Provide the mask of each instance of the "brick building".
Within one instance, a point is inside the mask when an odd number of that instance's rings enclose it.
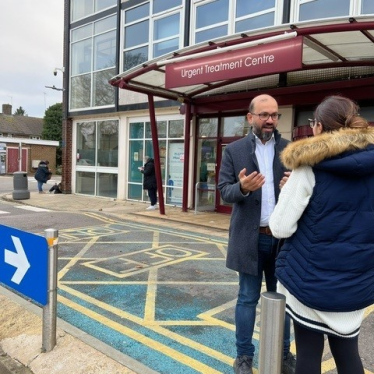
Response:
[[[34,172],[40,160],[49,160],[51,171],[56,172],[56,149],[59,144],[57,141],[43,140],[41,138],[43,127],[43,119],[32,117],[16,115],[12,115],[12,106],[9,104],[2,104],[2,113],[0,113],[0,174],[10,174],[19,171],[25,171],[30,174]]]

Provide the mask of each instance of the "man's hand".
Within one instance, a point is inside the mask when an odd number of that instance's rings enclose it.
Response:
[[[253,172],[247,176],[245,175],[246,171],[246,167],[240,171],[240,172],[238,176],[240,181],[241,191],[244,195],[245,194],[255,191],[263,186],[265,182],[265,178],[262,174],[257,172],[258,171]]]
[[[283,185],[284,186],[288,179],[291,174],[291,172],[284,172],[284,176],[281,180],[279,184],[279,188],[282,189]]]

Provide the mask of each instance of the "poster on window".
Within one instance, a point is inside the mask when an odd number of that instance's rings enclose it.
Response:
[[[180,205],[182,202],[182,196],[184,160],[184,143],[170,143],[168,155],[169,173],[167,180],[167,204],[173,204]]]

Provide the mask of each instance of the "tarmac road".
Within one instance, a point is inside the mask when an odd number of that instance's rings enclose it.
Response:
[[[224,260],[228,223],[213,213],[205,216],[167,211],[167,217],[160,217],[159,212],[144,212],[144,204],[130,205],[76,196],[36,196],[32,194],[31,203],[42,207],[56,197],[65,202],[66,209],[76,211],[78,206],[91,217],[103,221],[99,225],[71,228],[60,230],[59,259],[59,313],[57,345],[50,353],[40,353],[41,310],[26,301],[5,290],[0,290],[0,306],[5,311],[0,318],[0,345],[9,356],[27,366],[36,374],[65,373],[137,373],[232,373],[231,365],[234,357],[234,335],[233,312],[237,286],[236,274],[225,269]],[[367,374],[374,374],[373,341],[374,316],[373,308],[368,308],[360,339],[361,350]],[[327,346],[323,360],[322,373],[337,373]],[[9,357],[0,355],[0,363]]]

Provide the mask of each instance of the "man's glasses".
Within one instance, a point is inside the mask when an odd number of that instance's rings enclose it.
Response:
[[[274,121],[279,119],[281,118],[281,114],[279,113],[273,113],[271,114],[266,112],[262,112],[258,114],[254,113],[250,113],[253,115],[254,115],[258,116],[260,120],[265,121],[269,119],[270,116]]]
[[[309,120],[309,125],[311,128],[315,128],[313,127],[318,123],[317,119],[313,118],[315,119],[310,119],[309,117],[308,122]]]

